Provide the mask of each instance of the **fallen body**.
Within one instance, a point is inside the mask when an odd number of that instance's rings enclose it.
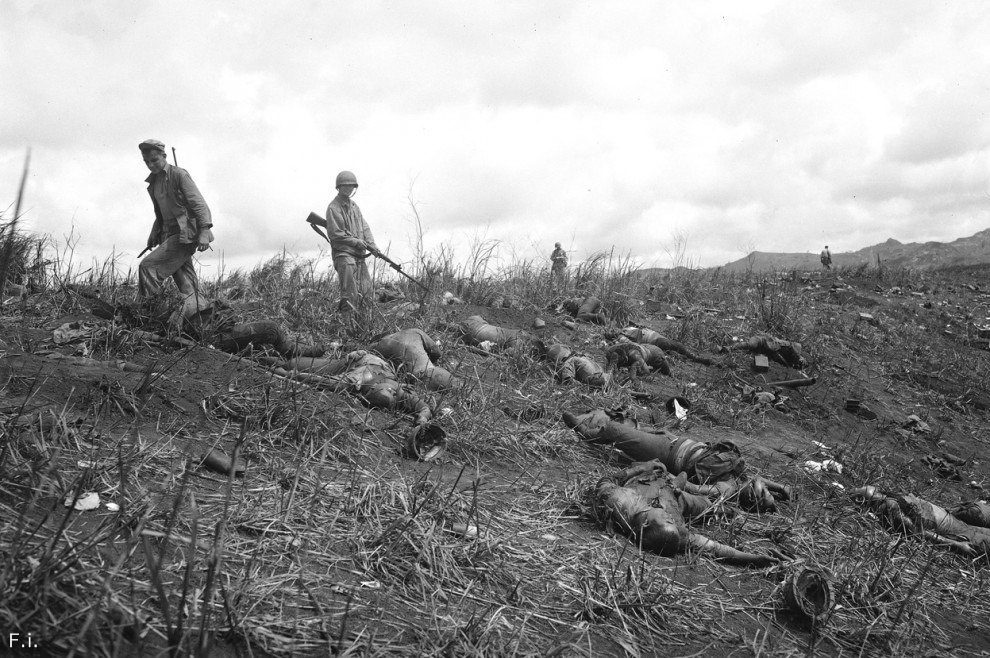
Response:
[[[801,343],[779,339],[766,335],[759,335],[733,344],[726,347],[726,351],[738,351],[742,350],[764,355],[773,360],[785,366],[796,369],[802,369],[807,364],[801,354],[802,347]]]
[[[271,359],[259,359],[263,363],[276,366],[276,373],[335,391],[350,393],[360,398],[372,407],[406,412],[412,415],[416,425],[426,424],[432,417],[433,413],[429,404],[399,382],[392,366],[379,356],[363,350],[356,350],[339,359],[324,359],[299,357],[283,361]]]
[[[554,344],[547,349],[546,355],[552,366],[558,381],[566,383],[574,381],[595,387],[604,387],[610,379],[601,365],[589,357],[572,352],[569,347],[561,344]]]
[[[712,365],[713,361],[709,358],[698,355],[679,342],[670,339],[651,329],[631,326],[621,330],[620,334],[635,343],[652,345],[668,352],[675,352],[684,356],[690,360],[707,365]]]
[[[458,326],[461,335],[466,343],[473,346],[479,345],[485,342],[490,342],[500,347],[521,347],[531,343],[535,338],[526,331],[506,328],[490,324],[481,315],[475,315],[463,320]]]
[[[666,468],[659,460],[636,464],[601,479],[595,488],[595,499],[600,518],[610,529],[616,529],[632,538],[643,548],[667,556],[692,551],[732,564],[762,567],[770,566],[779,562],[775,557],[740,551],[690,531],[687,522],[703,515],[713,509],[710,501],[705,497],[679,491],[672,486]]]
[[[608,324],[608,318],[602,310],[603,304],[597,297],[591,296],[586,297],[576,297],[567,299],[562,302],[562,308],[576,319],[592,323],[603,325]]]
[[[745,471],[745,463],[737,447],[728,441],[711,444],[698,442],[685,437],[678,437],[663,430],[647,432],[626,424],[614,421],[604,410],[595,410],[581,415],[564,412],[563,422],[589,442],[614,446],[634,461],[660,460],[670,473],[684,473],[701,484],[709,484],[739,476]]]
[[[611,375],[617,369],[623,368],[628,369],[631,379],[635,384],[639,374],[648,374],[656,369],[666,376],[672,375],[669,364],[662,349],[654,345],[648,344],[641,344],[630,341],[623,341],[607,347],[605,353],[607,366],[606,370]]]
[[[214,342],[218,348],[226,352],[237,353],[251,347],[259,349],[269,347],[283,357],[315,357],[323,355],[326,351],[325,347],[303,343],[291,339],[286,331],[279,323],[269,320],[240,323],[236,321],[229,307],[222,303],[213,301],[194,293],[183,299],[180,309],[174,313],[169,322],[173,325],[181,324],[186,332],[200,340],[208,340]]]
[[[417,328],[410,328],[386,336],[373,345],[372,349],[395,365],[424,383],[432,390],[440,390],[458,387],[461,382],[447,370],[434,364],[441,356],[438,344],[422,330]]]
[[[975,525],[966,522],[938,505],[912,495],[885,493],[871,485],[851,490],[850,494],[868,504],[878,511],[882,519],[896,529],[909,534],[920,535],[933,542],[942,544],[971,557],[983,555],[990,557],[990,525]],[[978,511],[977,514],[968,514],[967,520],[981,523],[990,522],[990,517],[985,517]],[[969,506],[964,504],[959,510],[965,513]]]
[[[742,509],[751,512],[775,512],[777,500],[788,501],[792,496],[792,491],[789,486],[758,476],[743,475],[736,479],[724,480],[709,484],[698,485],[687,481],[686,472],[675,479],[674,486],[687,493],[707,496],[710,500],[721,501],[736,500]]]

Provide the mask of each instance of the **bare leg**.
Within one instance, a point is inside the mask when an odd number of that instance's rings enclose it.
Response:
[[[741,551],[707,538],[699,534],[691,533],[689,537],[689,545],[692,550],[726,563],[743,566],[768,567],[779,563],[780,559],[767,555],[762,555]]]

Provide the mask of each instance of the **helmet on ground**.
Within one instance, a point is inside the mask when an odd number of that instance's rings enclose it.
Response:
[[[335,183],[335,187],[338,188],[344,185],[353,185],[357,188],[358,184],[355,174],[352,172],[344,170],[337,174]]]

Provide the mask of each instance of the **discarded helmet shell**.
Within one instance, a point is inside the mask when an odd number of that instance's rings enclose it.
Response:
[[[785,602],[791,610],[802,615],[814,623],[820,623],[834,604],[833,593],[828,578],[822,570],[812,567],[800,567],[789,575],[783,583],[783,594]]]
[[[432,424],[414,426],[407,434],[406,451],[409,456],[424,462],[434,461],[444,450],[446,445],[446,433],[440,426]]]

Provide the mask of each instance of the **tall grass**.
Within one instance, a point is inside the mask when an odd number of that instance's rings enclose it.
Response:
[[[983,417],[935,385],[987,385],[990,359],[942,333],[937,309],[886,306],[876,327],[847,320],[857,310],[791,274],[738,274],[686,268],[642,273],[628,257],[602,251],[573,266],[564,290],[554,290],[544,263],[514,256],[511,247],[480,237],[462,260],[446,245],[416,256],[414,270],[434,291],[429,298],[385,269],[380,277],[423,305],[417,314],[400,317],[383,304],[348,326],[333,310],[339,296],[328,259],[301,260],[283,252],[250,271],[231,271],[206,284],[208,295],[228,298],[243,319],[278,319],[304,339],[364,348],[377,335],[414,324],[445,340],[447,364],[469,383],[464,391],[434,399],[450,438],[443,460],[416,464],[401,456],[407,422],[393,414],[365,409],[358,401],[281,378],[244,359],[204,348],[154,349],[111,321],[107,335],[86,344],[101,359],[123,358],[171,364],[162,378],[101,371],[44,370],[43,356],[5,377],[4,437],[0,468],[0,628],[33,634],[50,653],[104,655],[491,655],[729,654],[784,655],[824,653],[925,655],[955,642],[948,624],[968,620],[984,633],[990,580],[985,567],[891,534],[845,498],[833,483],[908,488],[944,501],[950,494],[943,483],[928,483],[905,453],[894,424],[843,422],[841,404],[850,391],[892,389],[931,418],[946,415],[975,433]],[[471,304],[509,303],[526,324],[562,294],[598,295],[614,324],[636,321],[708,351],[744,334],[768,332],[804,342],[821,385],[791,395],[789,414],[744,405],[732,384],[753,374],[728,362],[710,369],[677,361],[674,380],[653,379],[658,391],[691,394],[701,410],[677,431],[699,438],[742,437],[765,449],[748,456],[752,470],[793,483],[799,495],[776,515],[739,515],[698,529],[717,540],[781,553],[828,569],[840,604],[821,627],[808,629],[779,609],[778,585],[791,565],[759,572],[727,570],[695,557],[661,558],[609,537],[595,525],[589,490],[618,457],[581,443],[557,421],[560,411],[632,403],[622,386],[602,392],[556,384],[546,366],[522,351],[494,357],[467,349],[443,330],[458,313],[435,298],[448,289]],[[65,285],[97,286],[105,299],[129,300],[131,274],[115,257],[81,270],[64,256],[42,258],[52,247],[34,242],[25,253],[24,268],[45,262],[39,316],[81,302]],[[816,456],[810,437],[830,442],[847,472],[833,479],[807,474],[796,465]],[[248,460],[247,476],[217,475],[199,467],[201,451],[215,446]],[[600,357],[601,329],[585,324],[566,331],[554,324],[560,338]],[[121,509],[78,512],[63,504],[91,490]],[[885,287],[934,285],[932,279],[884,270]],[[57,378],[78,387],[66,402],[45,402]],[[861,289],[872,290],[880,271],[840,272]],[[911,450],[933,450],[938,438],[910,438]],[[659,406],[640,410],[664,424]]]

